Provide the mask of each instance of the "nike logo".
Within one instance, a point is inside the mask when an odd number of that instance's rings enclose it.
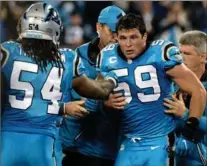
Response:
[[[159,148],[161,146],[151,146],[151,150],[153,150]]]

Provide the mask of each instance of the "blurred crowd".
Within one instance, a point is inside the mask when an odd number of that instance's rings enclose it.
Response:
[[[207,32],[207,1],[138,1],[65,1],[45,0],[45,2],[49,3],[58,10],[62,18],[64,26],[64,32],[61,38],[61,46],[66,47],[75,48],[80,45],[91,40],[97,35],[96,31],[96,27],[97,17],[102,9],[107,6],[114,4],[118,6],[128,13],[129,12],[137,13],[142,15],[146,23],[147,29],[149,36],[149,40],[153,40],[157,38],[168,39],[176,44],[177,40],[184,31],[191,30],[199,30]],[[12,39],[16,39],[18,36],[16,29],[16,26],[19,18],[27,7],[35,1],[14,1],[2,2],[1,0],[0,4],[1,8],[0,21],[1,31],[0,36],[1,42]]]

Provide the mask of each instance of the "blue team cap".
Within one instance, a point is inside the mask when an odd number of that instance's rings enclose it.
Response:
[[[116,24],[117,24],[120,17],[125,15],[125,12],[121,9],[118,7],[114,5],[110,6],[109,6],[103,9],[102,10],[99,15],[98,20],[98,22],[104,24],[108,25],[110,29],[114,32],[116,31]]]

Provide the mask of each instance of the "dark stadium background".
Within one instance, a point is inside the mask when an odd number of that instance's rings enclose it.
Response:
[[[148,34],[149,32],[149,39],[152,40],[159,38],[168,39],[172,41],[176,44],[179,37],[184,31],[191,30],[199,30],[207,32],[207,1],[138,1],[74,1],[76,2],[68,1],[60,1],[56,0],[50,1],[44,1],[49,3],[58,9],[64,24],[64,32],[61,38],[61,47],[68,47],[73,49],[82,44],[94,38],[96,34],[95,26],[100,10],[109,5],[115,4],[121,8],[126,12],[140,13],[143,17],[146,23]],[[27,7],[33,3],[38,1],[7,1],[2,2],[1,0],[0,4],[1,8],[0,13],[1,13],[0,18],[1,33],[0,34],[1,43],[7,40],[14,39],[18,37],[16,29],[17,22],[19,18]]]

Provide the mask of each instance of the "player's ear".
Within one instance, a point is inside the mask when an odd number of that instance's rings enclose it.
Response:
[[[147,33],[144,33],[143,38],[146,42],[147,39]]]
[[[102,26],[98,21],[96,24],[96,31],[98,35],[99,38],[100,34],[100,33]]]
[[[202,53],[204,54],[201,54],[201,63],[205,63],[206,65],[207,61],[206,53]]]

